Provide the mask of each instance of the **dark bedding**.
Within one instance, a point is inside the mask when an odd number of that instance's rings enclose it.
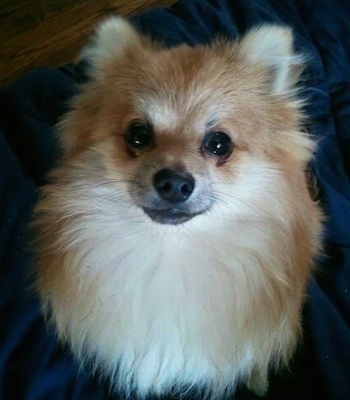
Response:
[[[161,39],[170,46],[183,42],[193,43],[209,41],[217,32],[233,37],[254,25],[269,21],[294,27],[296,47],[307,54],[309,62],[304,78],[304,95],[308,98],[309,131],[318,139],[318,149],[311,167],[315,175],[319,189],[318,195],[327,215],[324,243],[325,254],[318,260],[319,270],[310,284],[303,315],[304,339],[288,371],[271,377],[271,390],[266,399],[326,399],[343,400],[350,399],[350,0],[181,0],[170,9],[156,9],[135,18],[134,22],[141,30]],[[103,383],[76,365],[68,350],[58,345],[54,332],[46,328],[37,300],[31,291],[31,258],[28,243],[27,227],[31,209],[36,200],[37,188],[45,182],[45,174],[54,164],[59,151],[56,142],[54,124],[67,107],[66,102],[76,90],[76,77],[70,67],[56,70],[40,70],[32,72],[11,86],[0,90],[0,399],[53,400],[59,399],[80,400],[99,400],[104,398]],[[256,399],[254,395],[240,387],[236,399]]]

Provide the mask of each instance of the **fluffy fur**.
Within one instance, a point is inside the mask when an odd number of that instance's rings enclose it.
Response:
[[[45,187],[35,213],[34,225],[38,234],[37,287],[45,312],[53,321],[62,340],[68,342],[81,362],[88,360],[110,380],[115,389],[142,395],[182,392],[196,387],[214,399],[234,390],[237,383],[242,382],[261,396],[268,390],[268,370],[287,365],[300,334],[300,311],[315,255],[320,245],[321,213],[310,197],[305,176],[305,168],[315,145],[302,130],[301,104],[294,97],[302,58],[293,52],[291,31],[285,27],[265,26],[254,29],[237,42],[219,39],[210,44],[191,47],[186,45],[165,49],[139,34],[124,19],[112,18],[103,24],[82,54],[89,64],[89,78],[59,126],[63,151],[61,162],[51,175],[51,183]],[[182,224],[162,224],[152,220],[140,207],[153,196],[152,179],[158,170],[180,165],[195,178],[195,188],[188,201],[191,209],[204,211]],[[156,144],[146,151],[130,152],[125,142],[125,131],[132,120],[146,120],[153,126]],[[227,132],[234,144],[233,152],[222,162],[200,150],[203,137],[208,130]]]

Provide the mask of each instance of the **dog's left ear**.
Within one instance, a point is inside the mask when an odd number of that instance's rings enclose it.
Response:
[[[126,53],[128,49],[133,49],[137,50],[142,48],[142,38],[141,36],[126,19],[119,17],[111,17],[100,24],[97,28],[88,45],[82,51],[77,61],[76,67],[74,69],[77,73],[77,79],[81,81],[87,80],[95,75],[108,61],[117,57],[121,57]]]
[[[294,87],[299,78],[304,66],[304,57],[294,51],[293,46],[293,36],[290,28],[273,25],[265,25],[253,29],[243,36],[239,45],[239,54],[247,61],[251,63],[259,63],[267,67],[271,77],[272,90],[274,94],[284,94],[288,95]]]

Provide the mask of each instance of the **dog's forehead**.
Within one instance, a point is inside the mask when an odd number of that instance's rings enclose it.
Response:
[[[164,130],[168,131],[186,126],[194,129],[194,131],[203,129],[203,127],[217,125],[228,117],[234,108],[234,104],[228,105],[222,102],[214,102],[198,101],[193,103],[187,99],[177,102],[172,101],[167,98],[153,96],[137,100],[135,106],[136,110],[155,126],[160,131]]]
[[[164,94],[149,94],[136,99],[135,106],[136,110],[147,118],[151,122],[160,129],[169,129],[169,127],[175,128],[184,124],[189,124],[193,126],[198,125],[206,125],[219,120],[224,119],[229,111],[228,108],[232,110],[234,106],[232,102],[228,105],[221,98],[221,101],[211,101],[213,94],[210,90],[204,89],[199,92],[190,92],[182,91],[168,95]]]
[[[168,52],[153,60],[150,68],[147,81],[142,84],[135,102],[135,108],[156,125],[161,128],[175,127],[183,123],[189,123],[206,125],[223,118],[235,108],[234,91],[231,85],[228,68],[220,59],[216,59],[211,51],[197,51],[186,48]]]

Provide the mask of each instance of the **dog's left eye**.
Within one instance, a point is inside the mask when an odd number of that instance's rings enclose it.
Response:
[[[128,146],[133,150],[147,150],[153,147],[154,143],[154,135],[153,130],[150,124],[141,122],[135,122],[130,124],[125,134],[125,140]]]
[[[232,141],[230,137],[224,132],[219,131],[217,132],[210,132],[204,137],[202,149],[206,152],[211,154],[217,157],[223,158],[227,158],[231,153],[234,146]]]

